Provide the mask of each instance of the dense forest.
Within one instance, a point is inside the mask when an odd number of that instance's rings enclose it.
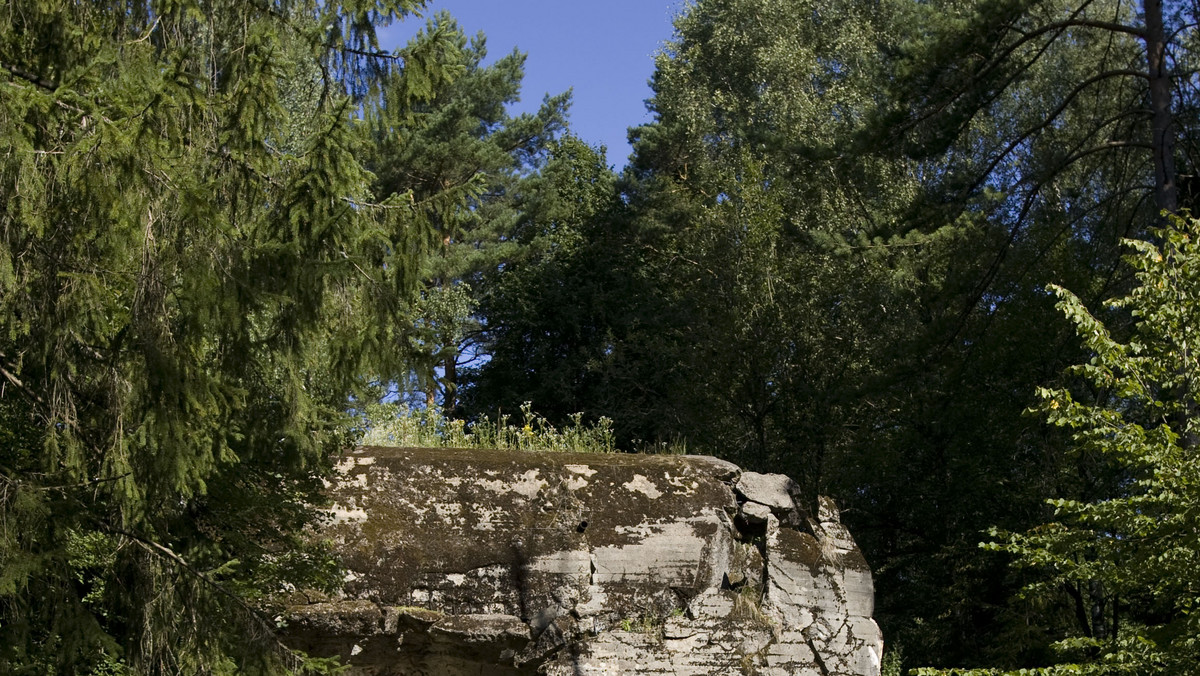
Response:
[[[422,0],[13,0],[0,6],[0,672],[18,674],[258,674],[328,672],[337,666],[293,653],[276,641],[271,594],[295,587],[334,589],[341,579],[336,556],[302,534],[320,511],[322,478],[363,433],[362,406],[398,389],[403,402],[466,424],[524,407],[556,425],[605,420],[627,452],[680,447],[797,478],[808,496],[833,495],[874,570],[890,674],[956,668],[974,673],[1192,674],[1200,662],[1200,362],[1200,228],[1188,213],[1200,193],[1200,5],[1156,0],[701,0],[685,5],[655,66],[650,123],[630,129],[633,153],[625,170],[569,130],[569,94],[547,98],[536,114],[509,114],[522,89],[523,54],[489,58],[483,36],[468,37],[448,14],[421,19]],[[425,22],[402,50],[382,51],[375,30],[393,20]]]

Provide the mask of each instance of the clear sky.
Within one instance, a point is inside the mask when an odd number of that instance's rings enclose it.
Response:
[[[483,30],[487,37],[489,59],[505,55],[515,47],[528,55],[521,101],[512,112],[535,111],[545,95],[574,89],[569,121],[574,132],[590,144],[607,146],[609,163],[621,168],[630,152],[625,129],[650,120],[643,102],[652,95],[647,83],[654,70],[654,56],[672,35],[672,19],[685,4],[684,0],[430,0],[424,13],[427,18],[442,9],[448,10],[470,37]],[[381,46],[390,50],[402,45],[424,24],[424,20],[411,18],[381,32]]]

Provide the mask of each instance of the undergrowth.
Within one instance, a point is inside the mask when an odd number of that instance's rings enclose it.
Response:
[[[617,449],[611,420],[603,416],[594,423],[584,423],[580,413],[571,416],[571,422],[560,429],[533,411],[530,402],[521,406],[521,417],[515,421],[510,415],[498,412],[496,419],[485,418],[469,423],[456,419],[448,419],[439,408],[414,409],[403,403],[382,403],[367,406],[360,415],[363,435],[360,443],[365,446],[482,448],[493,449],[558,452],[615,453]]]

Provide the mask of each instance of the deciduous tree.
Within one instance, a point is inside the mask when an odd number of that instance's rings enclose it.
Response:
[[[1017,565],[1039,570],[1043,575],[1024,594],[1066,606],[1076,621],[1043,628],[1057,638],[1058,665],[1037,670],[1044,674],[1191,674],[1200,658],[1196,638],[1200,631],[1194,611],[1200,599],[1194,576],[1200,553],[1200,463],[1196,462],[1200,373],[1195,353],[1200,314],[1200,222],[1174,217],[1168,227],[1155,231],[1157,242],[1128,241],[1138,284],[1130,294],[1110,303],[1136,319],[1135,331],[1122,340],[1071,291],[1054,286],[1061,312],[1068,317],[1091,358],[1068,371],[1074,386],[1040,389],[1038,410],[1050,425],[1070,431],[1076,458],[1115,478],[1107,492],[1089,497],[1061,496],[1050,501],[1054,512],[1047,522],[1022,533],[992,532],[996,539],[987,546],[1014,554]],[[996,675],[995,669],[955,673]]]

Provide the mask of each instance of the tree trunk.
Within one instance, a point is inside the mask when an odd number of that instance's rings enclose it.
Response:
[[[1178,198],[1176,170],[1174,157],[1175,141],[1172,119],[1171,80],[1166,61],[1166,38],[1164,29],[1162,0],[1144,0],[1143,4],[1146,24],[1145,38],[1149,81],[1153,136],[1152,140],[1155,175],[1155,194],[1156,204],[1161,212],[1172,213],[1178,212]]]
[[[454,418],[456,413],[457,401],[456,391],[457,389],[457,350],[453,350],[446,357],[443,365],[444,371],[444,376],[443,415],[448,419]]]

